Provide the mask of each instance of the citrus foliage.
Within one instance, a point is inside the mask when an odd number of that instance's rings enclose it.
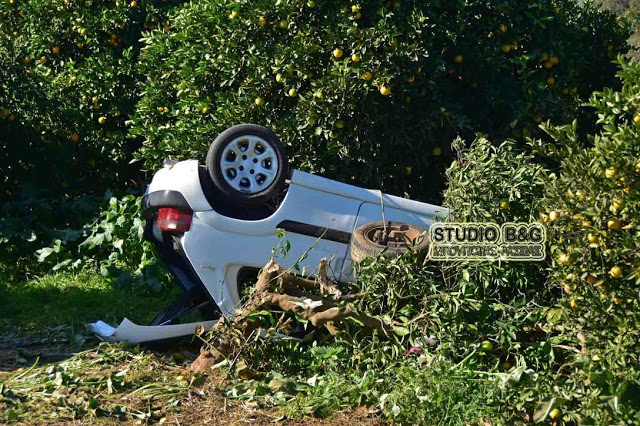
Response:
[[[597,111],[600,131],[592,137],[593,147],[585,149],[573,125],[545,129],[555,140],[556,151],[547,152],[562,163],[561,175],[550,182],[544,210],[541,215],[549,224],[553,265],[550,276],[555,287],[562,290],[563,296],[552,316],[562,327],[564,338],[579,350],[586,361],[584,369],[575,367],[573,381],[589,380],[593,384],[585,395],[590,401],[622,399],[638,392],[640,341],[640,301],[637,296],[640,285],[640,203],[640,67],[635,63],[623,63],[619,74],[625,85],[619,92],[608,89],[593,95],[590,103]],[[612,407],[606,407],[608,412],[599,413],[599,421],[610,422]]]
[[[212,139],[227,126],[247,121],[271,127],[283,138],[295,166],[334,178],[435,199],[442,189],[442,173],[450,152],[450,142],[458,133],[486,132],[499,138],[530,133],[543,118],[567,123],[576,112],[580,102],[594,90],[610,84],[614,69],[611,60],[624,47],[628,31],[619,25],[612,14],[600,12],[588,5],[542,0],[531,2],[501,1],[435,2],[367,0],[351,4],[340,1],[200,1],[184,6],[172,19],[173,30],[157,30],[145,37],[140,69],[148,78],[141,82],[142,98],[138,104],[132,133],[145,139],[140,155],[152,169],[167,155],[177,158],[202,157]]]
[[[140,77],[135,68],[139,47],[139,39],[143,30],[166,25],[166,11],[177,2],[150,2],[99,0],[80,1],[72,0],[41,0],[35,1],[8,0],[0,2],[0,146],[2,150],[0,167],[3,171],[0,183],[0,197],[19,197],[102,192],[107,185],[124,186],[135,170],[127,165],[139,142],[128,139],[125,123],[136,102],[135,83]]]

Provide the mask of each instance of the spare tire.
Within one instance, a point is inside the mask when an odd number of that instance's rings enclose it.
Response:
[[[419,227],[408,223],[389,221],[387,222],[379,221],[360,226],[353,232],[350,244],[350,248],[351,258],[354,263],[360,262],[366,258],[371,257],[376,257],[383,253],[386,258],[391,258],[398,257],[411,250],[421,253],[426,254],[430,241],[425,229]]]
[[[206,159],[206,166],[213,182],[231,204],[239,206],[254,206],[266,203],[281,193],[288,175],[288,161],[286,151],[278,136],[270,130],[261,126],[250,124],[240,124],[232,127],[224,131],[214,140],[209,149]]]

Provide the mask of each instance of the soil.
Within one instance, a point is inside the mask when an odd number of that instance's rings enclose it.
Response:
[[[160,421],[167,424],[182,425],[244,425],[248,424],[261,425],[270,425],[274,423],[289,425],[383,425],[387,423],[380,418],[377,410],[361,407],[355,410],[339,412],[330,419],[320,419],[311,416],[294,420],[284,418],[282,407],[261,408],[253,403],[226,399],[220,390],[226,386],[227,376],[214,370],[208,372],[205,384],[181,400],[176,413],[171,409],[167,410],[168,414]],[[76,338],[69,327],[60,327],[52,329],[26,330],[0,324],[0,383],[19,368],[30,368],[38,359],[38,365],[56,363],[72,356],[76,353],[96,346],[98,342],[90,338],[83,340],[79,334]],[[181,374],[189,375],[188,365],[197,357],[199,351],[192,345],[180,346],[154,352],[159,360],[177,351],[183,360],[183,367],[168,366],[176,375]],[[60,424],[113,424],[114,418],[89,416],[80,418],[72,422],[61,421]],[[43,418],[34,413],[35,418],[31,419],[23,417],[15,424],[39,424]],[[149,402],[136,401],[129,396],[129,405],[142,407]],[[121,424],[140,424],[139,420],[118,421]],[[108,375],[107,371],[103,370],[99,373]]]

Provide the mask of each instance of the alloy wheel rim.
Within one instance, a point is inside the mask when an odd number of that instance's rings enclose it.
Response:
[[[258,193],[268,188],[275,180],[279,165],[275,149],[262,138],[252,135],[243,135],[233,140],[224,148],[220,162],[220,168],[225,181],[236,191],[252,194]]]

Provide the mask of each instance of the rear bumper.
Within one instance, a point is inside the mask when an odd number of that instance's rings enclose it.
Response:
[[[191,207],[182,193],[174,190],[163,190],[147,193],[143,196],[141,206],[141,211],[144,218],[147,219],[152,216],[156,209],[160,207],[172,207],[184,210],[191,210]]]

